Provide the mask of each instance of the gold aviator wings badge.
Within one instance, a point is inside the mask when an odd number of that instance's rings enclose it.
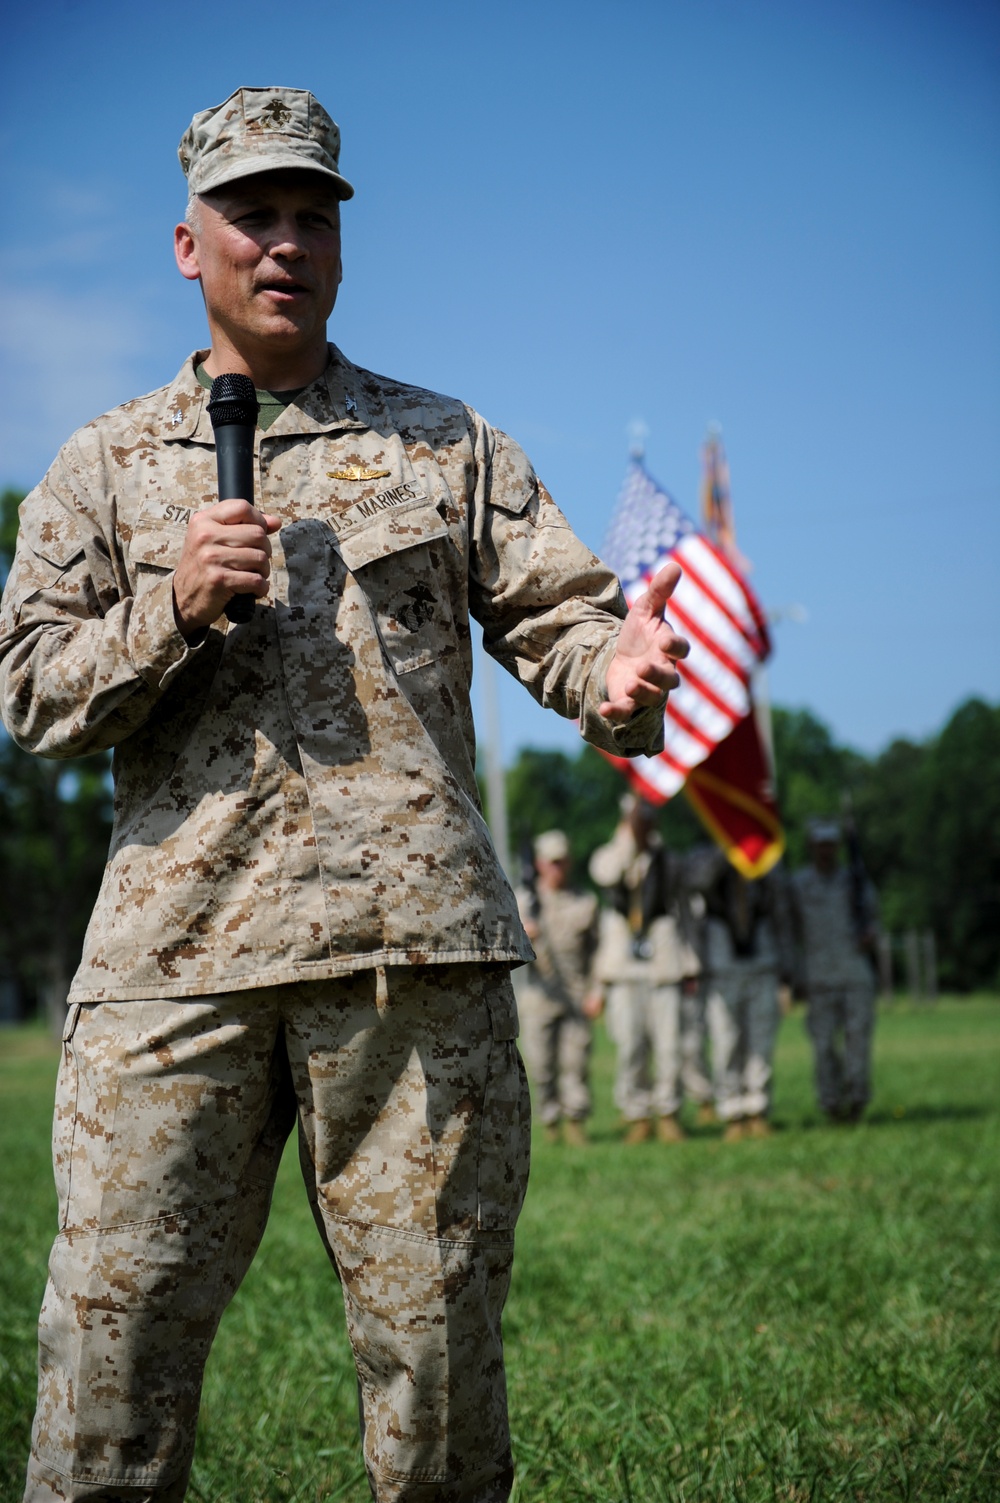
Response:
[[[389,477],[392,473],[389,469],[365,467],[359,464],[355,464],[327,473],[328,478],[342,481],[361,482]]]

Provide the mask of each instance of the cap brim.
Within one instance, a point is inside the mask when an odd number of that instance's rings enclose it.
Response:
[[[205,181],[196,187],[189,182],[190,189],[197,195],[207,194],[240,179],[271,172],[292,170],[312,172],[327,179],[336,186],[338,196],[343,202],[353,197],[355,191],[353,185],[341,175],[298,154],[280,151],[262,154],[255,158],[241,157],[239,161],[225,162],[217,171],[209,173]]]

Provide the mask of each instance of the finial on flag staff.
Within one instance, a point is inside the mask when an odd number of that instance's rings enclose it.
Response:
[[[640,418],[634,418],[628,425],[627,431],[629,440],[629,457],[636,462],[641,462],[645,456],[645,442],[649,433],[648,425]]]
[[[749,561],[739,552],[736,542],[736,531],[730,489],[729,470],[723,443],[721,426],[716,420],[709,423],[703,448],[702,519],[706,534],[741,573],[746,575],[752,569]]]

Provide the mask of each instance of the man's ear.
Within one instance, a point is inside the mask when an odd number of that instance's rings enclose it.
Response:
[[[199,280],[200,274],[197,241],[188,223],[180,223],[174,229],[174,247],[176,263],[182,276],[189,280]]]

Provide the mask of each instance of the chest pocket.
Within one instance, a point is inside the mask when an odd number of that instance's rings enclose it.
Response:
[[[179,523],[141,518],[132,537],[128,550],[130,569],[134,574],[147,569],[158,574],[175,569],[179,561],[186,534],[186,519]]]
[[[339,536],[335,546],[365,593],[376,620],[379,633],[396,674],[405,674],[425,666],[441,654],[451,610],[444,586],[445,575],[439,551],[447,547],[447,525],[434,505],[424,496],[412,504],[380,513]]]

